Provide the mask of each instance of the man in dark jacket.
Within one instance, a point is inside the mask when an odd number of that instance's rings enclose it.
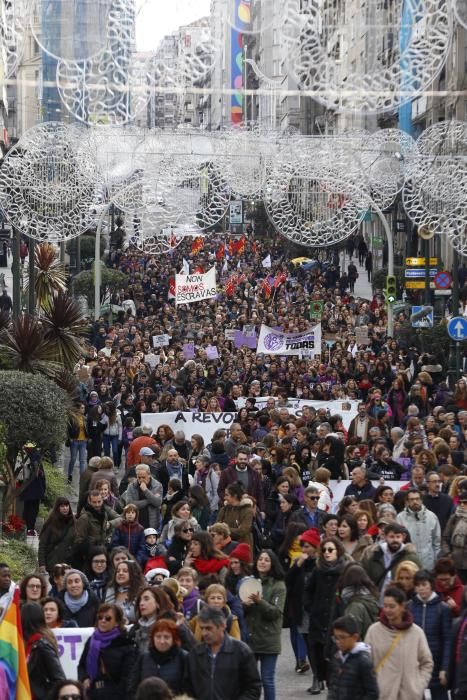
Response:
[[[110,534],[111,520],[115,525],[119,517],[117,513],[104,505],[102,496],[100,492],[96,490],[91,490],[88,495],[87,501],[76,523],[75,539],[73,553],[73,557],[74,563],[77,569],[83,569],[90,556],[91,549],[97,546],[101,546],[105,545],[106,539]]]
[[[290,522],[300,523],[306,526],[307,529],[314,528],[321,529],[326,512],[318,508],[319,494],[318,488],[312,485],[308,485],[304,492],[304,505],[293,513],[290,519]]]
[[[445,527],[449,518],[455,511],[455,506],[451,497],[446,494],[440,492],[441,481],[439,474],[433,471],[426,474],[427,492],[423,499],[423,503],[427,509],[434,513],[438,518],[442,532],[444,532]]]
[[[375,673],[367,645],[359,641],[358,626],[354,618],[351,615],[337,618],[333,624],[333,635],[338,650],[332,661],[330,673],[328,693],[328,700],[377,700],[379,696],[379,691]]]
[[[244,643],[231,637],[226,634],[226,620],[221,610],[206,606],[199,611],[198,618],[203,642],[197,645],[189,653],[185,669],[185,684],[187,692],[198,700],[259,700],[261,693],[261,682],[254,655],[248,646]]]
[[[259,474],[249,466],[248,462],[250,455],[248,448],[240,447],[237,452],[236,464],[228,467],[221,473],[218,488],[218,493],[220,501],[220,505],[223,505],[225,492],[228,485],[240,481],[243,485],[249,495],[255,498],[258,510],[263,513],[265,507],[263,492]]]
[[[373,499],[376,490],[367,478],[365,468],[362,466],[355,466],[352,471],[351,475],[351,483],[346,488],[345,495],[355,496],[358,501],[368,499]]]
[[[398,565],[403,561],[412,561],[420,568],[422,568],[421,562],[416,554],[415,547],[411,544],[404,544],[404,537],[407,529],[395,521],[386,525],[384,529],[385,542],[380,542],[370,547],[362,562],[363,567],[371,579],[382,592],[387,584],[391,582]]]

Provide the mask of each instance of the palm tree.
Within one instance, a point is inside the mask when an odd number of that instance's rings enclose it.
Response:
[[[51,344],[45,339],[43,329],[38,319],[27,314],[23,314],[12,322],[11,326],[0,331],[0,357],[13,369],[31,373],[41,373],[53,379],[62,368],[56,360]]]
[[[61,364],[65,369],[72,371],[83,351],[78,335],[83,334],[83,328],[84,318],[79,304],[72,298],[60,290],[56,295],[48,299],[44,305],[41,319],[43,326],[44,339],[51,349],[55,361]]]
[[[57,292],[66,292],[66,283],[67,277],[64,265],[58,260],[55,247],[48,243],[41,243],[35,247],[35,268],[34,288],[37,306],[40,310]],[[26,292],[30,283],[26,282]]]

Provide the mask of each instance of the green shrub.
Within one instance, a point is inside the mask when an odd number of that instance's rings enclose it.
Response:
[[[55,467],[48,461],[43,461],[42,463],[44,468],[46,480],[46,492],[43,500],[43,504],[47,510],[45,517],[46,518],[54,504],[57,497],[61,496],[70,497],[70,487],[62,469]]]
[[[0,541],[0,561],[7,563],[10,568],[12,578],[16,583],[27,574],[33,572],[37,569],[37,555],[33,548],[29,546],[24,542],[13,539],[4,539]]]

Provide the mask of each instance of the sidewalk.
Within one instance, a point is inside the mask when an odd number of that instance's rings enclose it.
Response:
[[[364,266],[359,265],[358,256],[354,254],[351,260],[350,259],[345,250],[340,252],[340,261],[341,271],[347,271],[350,261],[354,263],[358,270],[359,276],[355,284],[354,292],[354,296],[362,298],[371,301],[373,297],[373,294],[371,282],[368,282],[368,274],[364,267]]]

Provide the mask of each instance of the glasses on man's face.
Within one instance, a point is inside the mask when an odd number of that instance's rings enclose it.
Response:
[[[319,500],[319,496],[307,496],[307,499],[310,500],[315,501]]]
[[[336,548],[332,547],[324,547],[322,551],[324,552],[322,553],[332,553],[337,551]]]
[[[107,615],[103,614],[98,616],[98,621],[100,621],[111,622],[113,618],[112,617],[111,615]]]
[[[194,532],[194,528],[187,528],[183,530],[184,533],[193,532]]]

